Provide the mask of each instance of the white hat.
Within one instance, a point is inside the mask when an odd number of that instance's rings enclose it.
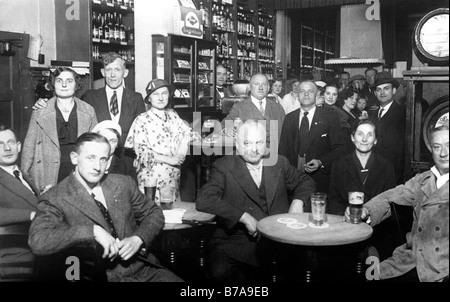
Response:
[[[321,81],[315,81],[314,83],[318,86],[322,88],[326,86],[327,84],[325,82]]]
[[[111,120],[104,120],[96,125],[92,130],[92,132],[96,132],[97,134],[100,130],[107,129],[114,129],[118,132],[120,136],[122,136],[122,132],[121,127],[118,123],[114,122]]]

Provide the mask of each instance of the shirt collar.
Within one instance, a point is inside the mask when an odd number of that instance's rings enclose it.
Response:
[[[313,108],[308,111],[307,111],[309,114],[308,113],[308,118],[311,117],[311,119],[314,115],[316,110],[316,106],[313,107]],[[302,109],[302,107],[300,107],[300,116],[303,117],[303,113],[306,112],[305,110]]]
[[[383,113],[386,113],[389,109],[393,103],[395,101],[391,101],[390,103],[383,107],[381,105],[379,110],[384,109]]]
[[[122,80],[122,84],[118,87],[114,89],[110,88],[107,84],[106,87],[105,85],[107,94],[111,94],[112,95],[115,90],[116,92],[117,93],[122,92],[124,88],[124,85]]]
[[[431,168],[431,172],[435,175],[436,179],[436,186],[438,189],[444,185],[445,183],[449,181],[449,173],[447,173],[443,175],[442,176],[438,170],[437,170],[436,166],[434,166]]]
[[[260,101],[260,100],[257,99],[252,96],[251,95],[251,99],[253,103],[257,106],[258,109],[260,105]],[[266,104],[266,98],[264,98],[261,100],[262,102],[262,104],[265,108]]]
[[[1,168],[10,174],[13,175],[13,171],[18,170],[20,171],[17,165],[12,165],[14,166],[0,166],[0,168]]]

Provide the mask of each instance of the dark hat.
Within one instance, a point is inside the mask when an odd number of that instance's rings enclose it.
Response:
[[[350,83],[356,80],[366,80],[365,76],[361,74],[357,74],[350,78],[349,83]]]
[[[385,71],[381,72],[380,72],[375,75],[374,83],[372,84],[372,88],[374,88],[380,85],[388,83],[391,83],[394,88],[398,88],[399,87],[399,83],[396,79],[392,78],[391,74],[389,72]]]
[[[148,84],[146,88],[147,95],[144,100],[148,102],[148,99],[151,94],[160,88],[164,87],[168,87],[170,96],[174,91],[174,87],[162,79],[152,79]]]

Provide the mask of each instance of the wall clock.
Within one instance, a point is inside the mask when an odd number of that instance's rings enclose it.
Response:
[[[413,46],[414,51],[419,59],[421,61],[431,66],[437,66],[448,65],[449,61],[449,8],[439,8],[428,13],[418,22],[414,29]]]

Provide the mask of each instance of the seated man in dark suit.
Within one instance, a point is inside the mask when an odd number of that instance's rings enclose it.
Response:
[[[219,223],[209,243],[210,254],[209,255],[212,278],[216,281],[240,282],[245,281],[258,281],[261,277],[261,259],[258,254],[258,250],[263,251],[267,254],[267,248],[259,237],[256,225],[258,221],[266,216],[289,212],[294,213],[301,213],[311,194],[315,189],[314,181],[303,172],[299,172],[291,166],[285,157],[279,156],[273,165],[268,164],[268,157],[264,155],[266,151],[266,129],[259,121],[249,120],[239,127],[237,134],[237,148],[239,155],[224,156],[214,162],[209,182],[203,186],[196,200],[197,210],[218,215]],[[288,198],[288,189],[293,197],[292,203]]]
[[[37,196],[39,192],[37,188],[27,175],[22,173],[16,164],[21,150],[21,143],[17,139],[15,134],[10,128],[0,124],[0,227],[24,224],[24,229],[31,221],[34,217],[36,213],[38,200]],[[16,267],[24,263],[34,264],[35,258],[28,246],[25,239],[23,244],[12,242],[0,242],[0,281],[4,278],[24,278],[31,277],[33,273],[33,267]]]
[[[182,281],[179,277],[160,265],[158,260],[151,252],[152,242],[164,227],[164,215],[155,203],[140,192],[135,181],[131,177],[118,174],[105,174],[108,162],[110,147],[108,140],[100,134],[87,132],[78,137],[71,159],[76,171],[66,178],[42,197],[38,205],[38,212],[30,227],[29,243],[32,250],[38,256],[54,256],[53,265],[57,261],[64,266],[66,259],[60,254],[78,257],[80,264],[79,276],[89,276],[85,279],[107,281]],[[88,262],[94,263],[89,271],[83,264]],[[64,278],[68,274],[61,274],[60,279]],[[96,258],[96,251],[100,252]]]

